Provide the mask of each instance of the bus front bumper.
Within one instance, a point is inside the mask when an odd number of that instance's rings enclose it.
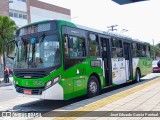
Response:
[[[14,89],[18,95],[19,96],[24,97],[28,97],[41,99],[56,100],[64,100],[64,94],[62,86],[57,83],[57,84],[54,85],[47,89],[32,89],[20,87],[14,86]],[[23,91],[27,91],[25,90],[32,91],[31,94],[27,94]]]

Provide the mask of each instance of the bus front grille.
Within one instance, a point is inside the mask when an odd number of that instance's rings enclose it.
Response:
[[[21,78],[32,79],[39,78],[43,78],[48,75],[46,73],[45,71],[28,71],[26,72],[16,72],[15,75],[17,78]]]

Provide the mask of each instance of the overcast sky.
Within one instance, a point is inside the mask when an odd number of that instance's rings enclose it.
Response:
[[[132,4],[124,5],[119,5],[115,3],[110,0],[39,0],[41,1],[67,8],[71,10],[71,21],[74,23],[100,30],[106,31],[108,30],[107,26],[118,24],[117,31],[117,33],[119,33],[135,38],[139,39],[143,41],[150,42],[152,45],[152,39],[154,39],[155,43],[156,43],[160,42],[160,13],[159,15],[160,9],[160,0],[153,0],[142,2]],[[127,29],[128,31],[129,32],[124,32],[120,31],[123,29]]]

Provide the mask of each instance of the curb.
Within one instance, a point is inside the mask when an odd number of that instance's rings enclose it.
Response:
[[[11,83],[2,83],[1,82],[0,87],[8,86],[11,86],[13,84]]]
[[[9,79],[10,82],[8,83],[4,83],[4,80],[2,83],[3,78],[0,78],[0,87],[9,86],[11,86],[13,83],[13,77],[9,77],[10,81]]]

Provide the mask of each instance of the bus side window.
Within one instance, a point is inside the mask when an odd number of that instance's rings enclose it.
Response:
[[[147,45],[146,48],[146,57],[150,57],[150,46]]]
[[[116,48],[114,47],[112,47],[112,54],[113,58],[118,57],[117,55]]]
[[[123,50],[122,45],[122,41],[115,38],[113,38],[112,41],[112,55],[113,59],[115,57],[123,57]]]
[[[69,45],[70,44],[71,44],[70,41],[68,45],[69,46],[71,46],[69,49],[70,58],[71,57],[84,57],[85,55],[85,43],[84,39],[78,37],[72,36],[70,36],[69,39],[71,42],[72,40],[72,44],[73,45]]]
[[[143,57],[143,46],[141,44],[137,44],[137,51],[138,49],[137,54],[138,54],[137,57]]]
[[[132,47],[133,57],[137,57],[138,55],[137,48],[137,44],[136,43],[132,43]]]
[[[83,60],[86,55],[85,43],[85,39],[75,36],[67,35],[66,34],[63,38],[64,44],[64,52],[65,56],[64,61],[65,66],[64,67],[65,70],[75,65],[81,61],[82,60]]]
[[[100,48],[98,36],[92,33],[90,33],[89,36],[89,55],[93,57],[97,57],[100,56]]]
[[[143,45],[142,53],[142,57],[146,57],[146,45]]]
[[[85,40],[81,38],[73,36],[71,36],[67,35],[69,36],[65,35],[63,36],[64,46],[64,52],[66,57],[85,57],[86,55],[85,44]]]

